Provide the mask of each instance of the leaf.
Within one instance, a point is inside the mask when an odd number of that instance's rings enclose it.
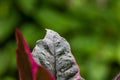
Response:
[[[113,80],[120,80],[120,73],[118,73]]]
[[[42,8],[38,10],[36,14],[34,14],[34,17],[35,19],[38,23],[38,25],[41,20],[42,23],[40,25],[44,26],[42,27],[47,26],[47,28],[49,28],[53,29],[57,31],[62,31],[60,32],[65,33],[65,31],[74,30],[77,28],[78,28],[82,27],[82,23],[74,18],[73,18],[70,16],[64,14],[60,14],[60,13],[47,7],[46,8]]]
[[[23,12],[28,15],[31,15],[35,10],[35,5],[37,0],[27,0],[29,1],[23,0],[17,0],[17,5],[18,3],[19,7],[22,11]]]
[[[51,30],[47,29],[47,33],[44,39],[40,40],[38,40],[34,49],[32,53],[33,56],[35,60],[38,64],[42,65],[50,71],[56,78],[56,80],[83,80],[80,75],[79,72],[79,68],[71,52],[70,46],[68,42],[56,32],[55,32]]]
[[[1,43],[8,39],[8,37],[12,34],[13,30],[14,29],[17,22],[18,22],[19,16],[18,18],[17,13],[7,13],[12,15],[9,15],[8,19],[7,16],[5,19],[1,17],[0,18],[0,43]],[[3,8],[2,12],[1,10],[0,13],[5,11],[3,11],[4,10]],[[1,3],[1,2],[0,1],[0,3]],[[12,12],[12,11],[11,10],[11,12]],[[3,26],[4,26],[4,27],[3,28]]]
[[[16,33],[17,46],[16,55],[17,59],[17,63],[20,77],[20,80],[55,80],[55,79],[49,72],[49,71],[44,68],[44,67],[37,64],[32,57],[29,47],[27,43],[23,37],[21,32],[17,29],[16,28],[15,35]]]

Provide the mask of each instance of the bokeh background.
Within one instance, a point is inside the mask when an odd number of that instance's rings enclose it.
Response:
[[[18,77],[18,72],[16,64],[16,59],[15,55],[16,43],[14,33],[15,28],[17,27],[20,29],[31,48],[31,50],[33,49],[35,45],[37,40],[43,38],[45,34],[45,28],[48,28],[56,31],[62,36],[66,38],[69,43],[70,43],[73,54],[75,57],[80,67],[81,76],[87,80],[112,80],[115,75],[120,71],[120,0],[0,0],[0,80],[19,80]]]

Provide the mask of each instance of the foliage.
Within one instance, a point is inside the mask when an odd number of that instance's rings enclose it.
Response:
[[[0,80],[18,80],[18,72],[16,67],[15,50],[16,45],[15,42],[14,31],[15,27],[19,27],[23,34],[24,34],[27,41],[31,48],[32,50],[35,45],[36,40],[37,40],[43,37],[45,32],[44,28],[47,28],[52,29],[56,31],[66,38],[70,44],[72,48],[72,51],[80,67],[81,72],[81,76],[85,78],[87,80],[111,80],[120,70],[120,35],[119,37],[120,31],[120,0],[1,0],[0,3],[0,64]]]
[[[56,32],[52,30],[48,29],[46,29],[46,34],[44,38],[45,39],[41,39],[37,41],[36,45],[33,50],[32,53],[32,55],[35,61],[39,64],[43,66],[48,70],[54,75],[56,80],[85,80],[80,76],[80,72],[78,64],[77,64],[75,59],[73,55],[72,54],[70,46],[68,42]]]
[[[19,74],[19,76],[20,80],[55,80],[54,76],[46,69],[41,65],[38,65],[34,59],[33,58],[30,50],[28,45],[21,32],[17,29],[16,29],[15,33],[17,42],[16,57]]]

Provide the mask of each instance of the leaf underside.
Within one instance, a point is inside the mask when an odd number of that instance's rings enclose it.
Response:
[[[36,43],[35,49],[34,47],[32,54],[35,60],[38,64],[42,65],[47,69],[55,76],[56,80],[83,80],[83,79],[80,75],[79,68],[71,52],[70,46],[68,42],[56,32],[55,32],[51,30],[47,29],[47,31],[46,35],[44,39],[40,40],[39,39]]]

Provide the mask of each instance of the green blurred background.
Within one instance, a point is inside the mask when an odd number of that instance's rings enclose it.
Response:
[[[45,28],[48,28],[57,31],[61,36],[65,37],[70,44],[72,49],[73,54],[75,57],[80,67],[81,75],[81,76],[87,80],[112,80],[115,75],[120,71],[120,0],[0,0],[0,80],[19,80],[18,77],[18,72],[16,64],[16,60],[15,53],[16,45],[14,33],[15,28],[17,27],[20,29],[31,48],[31,50],[33,49],[35,45],[37,40],[43,38],[45,34]]]

